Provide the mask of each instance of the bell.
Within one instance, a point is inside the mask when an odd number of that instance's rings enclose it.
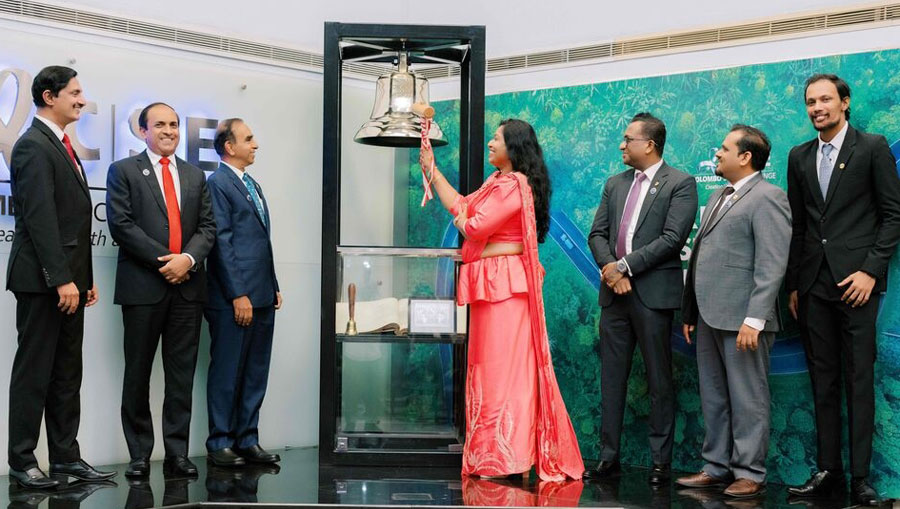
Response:
[[[429,86],[426,78],[408,70],[408,54],[400,51],[398,69],[379,77],[376,84],[376,100],[369,120],[360,128],[355,137],[355,141],[362,144],[400,148],[418,148],[421,143],[421,135],[425,119],[413,111],[413,104],[428,104]],[[428,136],[433,146],[443,146],[448,144],[438,124],[432,120]]]

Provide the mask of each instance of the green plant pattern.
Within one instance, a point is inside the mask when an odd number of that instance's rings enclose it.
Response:
[[[512,117],[524,119],[536,128],[553,181],[552,207],[563,210],[586,236],[589,231],[604,183],[609,177],[625,169],[617,146],[632,114],[648,110],[668,123],[665,161],[697,176],[701,204],[723,183],[711,178],[710,159],[732,124],[740,122],[759,127],[769,135],[773,148],[765,178],[782,187],[786,186],[786,158],[791,147],[815,136],[803,106],[804,79],[816,72],[833,72],[845,78],[852,88],[852,124],[857,128],[885,135],[890,143],[900,139],[900,50],[888,50],[557,88],[507,93],[486,97],[485,145],[502,119]],[[549,241],[541,246],[541,259],[547,271],[544,296],[555,370],[585,458],[598,458],[600,416],[598,319],[597,293],[574,268],[557,245]],[[876,368],[876,429],[873,477],[876,488],[886,496],[900,496],[900,301],[900,269],[894,257],[879,322],[879,350]],[[771,375],[772,408],[769,459],[769,482],[790,484],[804,481],[815,466],[815,422],[808,374]],[[699,457],[704,434],[695,358],[675,354],[673,367],[677,398],[674,468],[693,471],[703,465]],[[629,387],[621,459],[628,464],[649,465],[650,457],[646,435],[649,400],[643,362],[636,351]],[[450,218],[437,202],[420,209],[422,193],[416,150],[410,151],[409,245],[438,245]],[[436,149],[437,164],[453,183],[457,178],[459,101],[436,102],[437,117],[450,143],[447,148]],[[485,162],[485,175],[494,170]],[[788,323],[786,328],[796,330],[796,324]]]

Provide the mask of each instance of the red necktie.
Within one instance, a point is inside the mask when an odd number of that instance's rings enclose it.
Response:
[[[70,139],[67,134],[64,134],[62,140],[63,143],[73,163],[76,170],[76,174],[81,178],[79,165],[78,164],[73,148],[71,144]]]
[[[173,253],[177,254],[181,253],[182,239],[182,234],[180,214],[174,183],[169,167],[170,160],[166,157],[159,159],[162,166],[162,178],[168,218],[169,224],[169,250]]]

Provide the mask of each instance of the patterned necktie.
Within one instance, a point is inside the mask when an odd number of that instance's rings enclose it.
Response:
[[[647,178],[643,171],[636,171],[634,183],[629,193],[619,227],[616,246],[616,255],[619,260],[626,255],[626,243],[629,226],[637,204],[641,189],[642,184]]]
[[[82,179],[80,170],[70,139],[67,134],[64,134],[62,140],[63,143],[72,161],[75,168],[76,173],[79,177],[79,179]]]
[[[827,197],[827,193],[834,166],[834,161],[831,156],[835,148],[831,143],[827,143],[822,146],[822,157],[819,166],[819,182],[820,188],[823,198]]]
[[[171,174],[169,166],[170,160],[166,157],[162,157],[159,162],[162,166],[162,177],[169,227],[169,249],[171,253],[177,254],[181,253],[182,241],[182,230],[180,214],[173,178]]]
[[[267,223],[267,219],[263,205],[259,195],[255,186],[250,178],[249,174],[244,173],[242,180],[257,211],[260,218],[265,226]]]

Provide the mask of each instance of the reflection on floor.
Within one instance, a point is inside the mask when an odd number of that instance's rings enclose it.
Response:
[[[149,479],[135,481],[123,477],[124,465],[112,466],[121,472],[115,480],[101,483],[71,482],[52,492],[29,491],[10,484],[8,477],[0,477],[0,508],[49,508],[58,509],[121,508],[134,509],[200,503],[205,507],[217,507],[217,503],[266,504],[313,504],[435,506],[571,507],[575,506],[730,509],[775,508],[783,507],[835,509],[850,506],[846,496],[837,499],[805,501],[788,500],[783,486],[770,485],[764,495],[753,499],[730,499],[713,491],[678,489],[672,484],[655,490],[647,484],[647,470],[626,467],[622,475],[605,482],[544,483],[533,476],[529,479],[514,478],[502,480],[460,479],[458,469],[421,468],[417,469],[336,467],[318,465],[317,449],[280,450],[283,460],[280,466],[255,466],[227,469],[207,465],[201,457],[196,459],[200,475],[198,479],[163,479],[161,462],[154,462]]]

